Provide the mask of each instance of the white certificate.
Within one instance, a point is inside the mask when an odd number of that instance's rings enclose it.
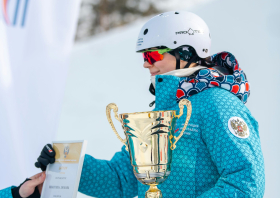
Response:
[[[81,173],[85,154],[86,143],[86,139],[81,141],[56,141],[52,142],[53,144],[53,148],[56,152],[55,159],[55,163],[47,165],[46,175],[46,179],[45,179],[42,191],[41,198],[76,198],[80,180]]]

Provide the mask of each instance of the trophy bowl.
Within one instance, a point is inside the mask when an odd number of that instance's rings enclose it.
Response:
[[[162,194],[156,185],[163,183],[171,173],[172,152],[176,147],[176,143],[182,136],[186,128],[190,118],[192,109],[190,100],[182,99],[179,104],[181,114],[177,115],[175,110],[155,111],[142,112],[117,114],[118,108],[116,104],[112,103],[106,106],[106,112],[109,123],[120,141],[125,145],[127,150],[129,151],[131,164],[136,178],[143,184],[151,186],[146,193],[146,198],[161,198]],[[173,136],[176,122],[183,114],[184,105],[187,106],[187,112],[186,121],[180,134],[178,137]],[[116,119],[121,122],[126,138],[125,140],[121,138],[115,128],[111,118],[111,110],[113,110]]]

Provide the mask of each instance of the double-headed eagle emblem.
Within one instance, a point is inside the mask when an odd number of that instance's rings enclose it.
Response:
[[[249,135],[249,131],[246,123],[242,120],[238,118],[234,118],[230,120],[230,124],[232,128],[233,129],[236,136],[243,138],[247,138]]]

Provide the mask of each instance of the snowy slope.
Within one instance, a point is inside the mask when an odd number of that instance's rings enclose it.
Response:
[[[115,136],[106,118],[105,109],[107,104],[114,102],[118,105],[120,113],[150,110],[149,103],[153,100],[153,96],[148,93],[149,79],[149,72],[142,67],[143,61],[141,54],[134,53],[135,45],[138,33],[146,18],[133,24],[95,37],[89,40],[77,43],[71,57],[71,63],[57,138],[61,140],[85,139],[89,141],[87,153],[99,159],[110,159],[113,155],[122,145]],[[279,153],[275,158],[275,152],[280,151],[278,121],[280,117],[280,108],[279,104],[280,94],[278,86],[280,82],[279,77],[280,70],[279,59],[280,30],[279,23],[280,15],[277,10],[280,6],[279,1],[267,0],[227,1],[217,0],[187,9],[201,16],[208,23],[212,37],[212,53],[226,50],[232,52],[237,58],[241,67],[246,73],[251,85],[251,94],[247,106],[259,122],[260,128],[260,133],[266,166],[266,198],[275,197],[280,194],[277,188],[280,184],[279,179],[280,173],[279,169],[280,165]],[[120,134],[123,134],[120,125],[116,120],[115,125]],[[78,198],[87,197],[79,193]],[[185,8],[180,6],[180,10]]]

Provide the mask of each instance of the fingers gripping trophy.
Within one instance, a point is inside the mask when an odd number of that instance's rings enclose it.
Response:
[[[106,108],[107,118],[113,130],[121,142],[126,146],[126,150],[129,151],[131,163],[136,178],[143,184],[151,186],[144,196],[147,198],[162,198],[162,192],[157,187],[157,185],[163,183],[171,173],[172,151],[176,148],[176,144],[182,136],[190,119],[192,110],[191,102],[185,98],[179,102],[180,113],[176,116],[176,111],[172,110],[160,111],[138,112],[134,113],[126,113],[118,115],[118,108],[116,104],[110,103]],[[183,114],[184,105],[187,107],[187,114],[185,123],[178,137],[174,137],[174,129],[177,121]],[[115,128],[111,116],[111,109],[114,113],[114,117],[122,124],[126,139],[121,138]]]

